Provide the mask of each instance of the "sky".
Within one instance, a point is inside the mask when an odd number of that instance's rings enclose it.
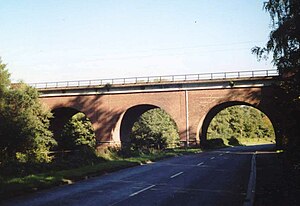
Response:
[[[271,61],[264,61],[258,62],[255,55],[251,54],[251,48],[255,46],[265,46],[270,30],[270,17],[263,9],[263,0],[128,0],[7,0],[0,0],[0,55],[2,62],[6,63],[13,82],[22,80],[28,83],[71,80],[99,79],[125,77],[166,75],[179,74],[194,74],[212,72],[273,69]]]

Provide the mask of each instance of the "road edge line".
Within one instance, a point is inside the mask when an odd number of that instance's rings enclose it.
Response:
[[[256,181],[256,153],[257,152],[253,153],[251,163],[251,170],[248,185],[246,199],[245,198],[244,202],[243,206],[253,206],[254,202],[255,193]]]

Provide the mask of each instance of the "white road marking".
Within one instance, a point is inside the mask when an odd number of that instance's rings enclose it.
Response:
[[[251,168],[249,180],[248,185],[247,191],[246,198],[244,202],[243,206],[249,206],[253,205],[254,201],[255,192],[256,182],[256,156],[255,152],[252,156],[251,164]]]
[[[201,162],[196,165],[199,166],[200,166],[204,164],[204,162]]]
[[[211,157],[210,159],[215,159],[215,157]]]
[[[222,154],[222,153],[218,155],[220,156],[224,155]]]
[[[173,175],[169,178],[173,178],[182,174],[183,174],[183,172],[179,172],[179,173]]]
[[[157,185],[152,185],[136,192],[131,194],[132,195],[128,195],[131,197],[136,195],[140,193],[150,189],[156,186]]]

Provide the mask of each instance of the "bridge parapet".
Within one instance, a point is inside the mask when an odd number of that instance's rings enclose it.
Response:
[[[278,70],[253,70],[251,71],[240,71],[224,72],[210,73],[194,74],[172,75],[158,76],[136,77],[106,79],[83,80],[69,81],[48,82],[34,83],[28,84],[39,89],[67,88],[82,87],[95,87],[99,86],[106,87],[114,85],[120,86],[123,85],[135,85],[139,84],[140,85],[168,83],[177,83],[189,81],[202,81],[223,80],[252,78],[263,77],[273,77],[278,76]]]
[[[269,86],[278,80],[277,70],[262,70],[264,71],[238,72],[216,73],[209,74],[216,78],[210,79],[200,78],[200,75],[187,75],[163,76],[157,81],[151,81],[151,77],[144,77],[149,79],[149,81],[135,81],[131,83],[117,83],[115,80],[113,84],[108,83],[104,85],[96,84],[90,84],[85,85],[80,83],[76,86],[66,82],[66,85],[61,84],[56,87],[50,87],[48,84],[47,87],[38,88],[41,97],[60,96],[92,95],[124,93],[153,92],[171,91],[192,90],[215,89],[240,88],[253,87],[262,87]],[[163,78],[163,77],[168,77],[172,80]],[[221,76],[216,76],[218,74]]]

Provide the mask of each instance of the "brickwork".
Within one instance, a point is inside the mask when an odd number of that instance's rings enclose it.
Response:
[[[84,113],[91,121],[96,134],[97,141],[100,143],[120,143],[120,132],[123,116],[128,109],[141,105],[152,105],[160,108],[166,111],[174,120],[178,127],[181,140],[184,141],[187,139],[187,129],[189,133],[189,139],[191,143],[199,143],[201,138],[206,136],[205,132],[211,119],[215,114],[228,106],[243,104],[251,105],[263,111],[272,121],[276,121],[273,115],[275,106],[270,101],[273,91],[272,87],[259,87],[255,88],[229,88],[197,90],[184,91],[184,90],[173,91],[143,92],[136,93],[114,94],[80,95],[75,96],[41,97],[42,102],[48,106],[51,110],[62,107],[73,108]],[[190,125],[187,126],[186,116]],[[186,108],[188,108],[188,116],[186,113]],[[185,103],[188,102],[188,107]],[[186,97],[186,91],[188,95]]]

